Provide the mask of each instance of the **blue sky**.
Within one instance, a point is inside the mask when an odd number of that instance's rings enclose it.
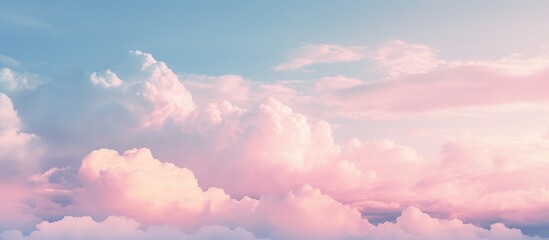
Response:
[[[85,232],[91,226],[102,227],[108,234],[111,226],[97,219],[117,221],[129,237],[150,234],[131,226],[171,225],[179,236],[201,226],[208,235],[208,224],[217,224],[223,233],[277,239],[356,238],[396,238],[382,234],[403,234],[414,239],[479,238],[500,240],[502,234],[515,239],[532,239],[523,235],[549,237],[549,191],[549,159],[549,1],[474,0],[362,1],[293,0],[266,1],[0,1],[0,196],[0,240],[4,237],[36,230],[36,240],[52,232],[50,228],[34,228],[43,220],[59,226],[60,236],[70,239],[65,225],[77,221]],[[220,207],[222,214],[211,212],[210,205],[225,201],[231,202]],[[390,221],[386,228],[369,224]],[[336,214],[340,222],[324,218]],[[158,213],[175,213],[173,218]],[[294,223],[286,218],[304,220]],[[520,228],[521,233],[506,227]]]
[[[46,75],[65,74],[75,71],[92,71],[110,64],[130,50],[138,49],[154,53],[156,57],[169,63],[178,72],[218,75],[227,74],[240,74],[257,80],[270,81],[280,78],[310,78],[322,73],[303,74],[299,72],[279,73],[271,71],[271,67],[282,61],[286,52],[303,44],[324,43],[377,46],[395,39],[428,45],[441,51],[442,55],[448,58],[496,58],[516,52],[526,53],[535,52],[549,41],[549,34],[545,29],[548,18],[546,11],[549,4],[545,1],[529,1],[528,6],[517,6],[524,4],[515,1],[343,1],[335,4],[331,1],[224,1],[167,1],[163,2],[141,1],[96,1],[92,2],[54,1],[46,4],[40,1],[14,1],[2,3],[0,13],[0,41],[2,53],[23,62],[26,66]],[[364,75],[359,67],[345,74]]]
[[[96,1],[92,2],[54,1],[46,3],[39,1],[4,1],[0,10],[0,53],[21,63],[13,69],[38,75],[59,86],[81,85],[88,82],[88,74],[114,66],[131,50],[140,50],[154,54],[155,58],[168,63],[175,73],[218,75],[235,74],[256,82],[274,82],[282,80],[314,80],[322,77],[341,75],[366,81],[373,81],[383,77],[383,73],[376,69],[372,61],[326,64],[308,67],[308,71],[274,71],[273,67],[290,58],[291,51],[308,44],[324,43],[345,46],[365,46],[372,50],[394,40],[427,45],[442,58],[449,61],[479,61],[499,59],[514,53],[535,57],[540,52],[546,52],[549,47],[549,33],[546,28],[549,17],[546,13],[549,5],[548,1],[529,1],[527,5],[518,1],[341,1],[336,4],[332,1],[165,1],[161,2],[143,1]],[[379,128],[376,121],[368,122],[376,126],[362,124],[367,120],[359,119],[356,124],[366,138],[370,134],[378,137],[384,134],[383,127],[390,123],[382,121]],[[342,139],[348,139],[354,132],[342,133]],[[24,97],[14,105],[24,105],[28,98]],[[23,108],[20,113],[24,115],[29,111]]]

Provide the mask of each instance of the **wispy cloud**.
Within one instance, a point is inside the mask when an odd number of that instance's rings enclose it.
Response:
[[[48,79],[39,75],[30,73],[20,72],[13,70],[9,68],[0,68],[0,89],[6,88],[11,91],[18,90],[31,90],[49,81]]]
[[[10,67],[18,67],[20,66],[20,62],[13,58],[12,57],[0,54],[0,65],[4,65]]]
[[[346,47],[335,44],[308,44],[302,46],[299,48],[294,50],[289,54],[289,58],[284,62],[278,65],[273,67],[273,69],[278,71],[287,70],[296,70],[301,69],[307,66],[324,63],[352,62],[361,60],[365,58],[365,53],[366,47],[362,46]]]
[[[42,20],[36,19],[19,13],[13,12],[8,9],[0,10],[0,25],[27,28],[42,30],[47,31],[51,31],[55,29],[54,25]]]

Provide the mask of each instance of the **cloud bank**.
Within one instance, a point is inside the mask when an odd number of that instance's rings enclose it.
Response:
[[[119,66],[88,74],[85,82],[77,86],[84,89],[75,101],[86,104],[68,104],[55,118],[36,121],[49,127],[45,130],[37,127],[39,135],[27,133],[10,97],[0,93],[0,161],[3,176],[18,180],[0,184],[2,191],[13,193],[0,204],[0,208],[7,218],[0,217],[1,239],[101,238],[162,239],[174,238],[191,239],[379,239],[542,239],[524,234],[520,229],[539,228],[549,221],[543,213],[549,206],[546,172],[549,143],[542,135],[524,140],[507,141],[467,135],[446,139],[436,156],[426,156],[416,149],[385,139],[371,141],[354,138],[336,142],[337,126],[296,109],[326,109],[334,113],[383,114],[407,114],[524,103],[544,104],[544,58],[503,60],[482,62],[459,62],[440,60],[432,49],[422,45],[395,42],[378,50],[374,56],[379,68],[387,72],[387,77],[371,82],[339,76],[322,78],[316,81],[290,81],[274,83],[253,83],[237,75],[213,76],[175,74],[165,63],[142,51],[131,51]],[[282,69],[298,69],[312,64],[357,61],[365,56],[339,46],[320,45],[299,53],[300,61],[287,63]],[[40,106],[57,103],[59,90],[51,87],[36,95]],[[41,134],[52,141],[46,143],[48,159],[35,145]],[[59,118],[67,120],[57,133],[48,126]],[[69,159],[73,165],[65,166],[63,158]]]

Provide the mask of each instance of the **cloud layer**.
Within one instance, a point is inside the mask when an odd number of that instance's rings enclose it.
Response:
[[[112,150],[102,149],[90,153],[82,162],[79,174],[83,186],[75,191],[76,205],[78,209],[101,215],[106,219],[99,222],[89,217],[67,217],[55,222],[42,222],[36,226],[36,230],[25,236],[18,230],[1,232],[0,237],[4,239],[55,239],[62,238],[95,239],[116,239],[120,238],[143,239],[216,239],[220,236],[224,239],[255,239],[254,235],[274,239],[301,239],[305,238],[326,239],[505,239],[537,239],[525,236],[518,229],[510,229],[501,224],[493,224],[488,230],[456,220],[435,219],[415,207],[407,207],[394,223],[384,223],[377,226],[371,225],[356,208],[340,203],[319,190],[307,185],[284,194],[267,194],[256,200],[246,197],[239,201],[232,199],[220,189],[211,188],[205,191],[198,186],[197,181],[190,170],[155,160],[148,149],[135,149],[127,151],[121,155]],[[148,224],[145,230],[141,230],[139,222],[125,217],[110,216],[110,214],[130,216]],[[213,225],[238,226],[235,230]],[[187,235],[182,230],[195,232]]]
[[[328,112],[334,116],[400,115],[526,104],[544,105],[548,102],[544,94],[546,67],[544,58],[523,59],[516,56],[496,61],[464,62],[442,60],[427,46],[394,41],[368,55],[387,76],[372,82],[342,76],[327,77],[313,81],[283,81],[275,83],[253,83],[238,75],[213,76],[177,74],[165,63],[142,51],[130,51],[120,65],[87,75],[86,81],[64,89],[55,87],[35,90],[37,102],[26,114],[42,118],[22,121],[9,96],[0,93],[0,161],[2,178],[17,179],[0,184],[1,192],[13,192],[0,204],[4,217],[0,215],[1,239],[43,239],[87,237],[91,239],[172,239],[215,239],[221,236],[232,239],[541,239],[524,235],[519,229],[543,229],[549,218],[542,213],[549,208],[548,180],[545,176],[549,143],[542,134],[524,139],[489,138],[467,134],[444,139],[437,154],[429,155],[393,140],[337,139],[338,125],[321,120],[323,115],[309,112]],[[308,45],[279,70],[299,69],[313,64],[358,61],[366,58],[362,48],[345,48],[338,45]],[[60,93],[72,93],[72,87],[83,89],[74,100],[76,104],[60,103]],[[54,117],[40,115],[39,107],[56,104],[60,113]],[[35,127],[37,134],[26,133],[25,123]],[[43,134],[46,141],[46,153],[38,146]]]

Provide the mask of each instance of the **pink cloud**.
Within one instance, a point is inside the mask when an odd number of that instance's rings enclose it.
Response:
[[[42,222],[28,238],[45,239],[50,236],[67,237],[89,231],[105,234],[98,236],[91,233],[85,235],[104,238],[125,236],[136,237],[146,234],[160,234],[153,225],[169,224],[184,230],[185,234],[200,233],[202,226],[216,224],[233,228],[239,226],[259,236],[277,239],[322,238],[409,239],[495,239],[536,239],[524,236],[519,230],[509,229],[501,224],[493,224],[489,230],[455,220],[448,220],[433,218],[415,207],[405,207],[408,203],[436,212],[468,219],[483,216],[497,216],[510,223],[516,223],[523,214],[513,215],[516,210],[533,213],[547,202],[543,192],[528,192],[521,190],[526,186],[534,186],[531,181],[543,180],[543,175],[534,176],[529,172],[530,178],[513,186],[507,186],[500,180],[510,173],[506,164],[517,160],[509,159],[503,162],[496,158],[489,159],[502,166],[481,165],[472,172],[468,167],[471,163],[456,158],[476,159],[491,151],[478,151],[465,146],[458,151],[444,152],[454,160],[441,162],[437,165],[420,164],[423,160],[410,149],[387,142],[361,143],[357,140],[351,140],[340,163],[347,162],[360,174],[367,169],[373,173],[359,188],[366,188],[364,192],[348,191],[349,196],[364,193],[360,199],[387,203],[391,201],[401,204],[388,210],[402,209],[402,213],[395,223],[384,223],[377,226],[372,226],[357,208],[340,202],[318,188],[306,185],[284,193],[266,193],[257,199],[245,197],[237,201],[218,188],[201,189],[192,171],[154,159],[149,149],[135,149],[127,151],[120,155],[116,151],[105,149],[94,151],[84,158],[79,173],[82,187],[74,191],[76,202],[70,206],[67,213],[93,213],[101,216],[118,215],[131,217],[149,226],[148,231],[136,230],[140,224],[131,219],[111,217],[102,222],[96,222],[89,218],[69,218],[53,223]],[[542,152],[532,154],[531,165],[525,164],[523,168],[538,168],[543,163]],[[8,231],[1,234],[6,239],[26,239],[17,231]],[[331,175],[325,172],[333,186],[344,186],[345,182],[338,182],[343,175]],[[377,207],[388,209],[386,205],[369,204],[363,211],[369,212]],[[519,179],[523,172],[515,170],[513,179]],[[441,168],[434,174],[425,172],[429,168]],[[399,174],[393,171],[399,167],[408,170]],[[538,214],[537,222],[545,220],[543,214]],[[479,188],[475,187],[475,182],[486,184]],[[505,203],[508,207],[502,209],[497,203]],[[255,182],[263,181],[267,178],[256,178]],[[173,229],[168,232],[182,234],[177,230]],[[497,145],[493,149],[501,150],[503,146]],[[437,209],[444,202],[445,208]],[[477,152],[475,157],[468,152]],[[118,226],[103,230],[107,226]],[[537,215],[529,213],[528,218]],[[541,181],[538,186],[547,184]]]
[[[296,87],[281,81],[280,85],[294,91],[292,97],[300,100],[291,102],[292,106],[301,110],[316,109],[309,114],[318,115],[325,111],[333,115],[334,111],[339,115],[355,117],[374,116],[374,117],[403,114],[452,112],[458,110],[488,108],[503,109],[503,107],[539,104],[546,105],[548,100],[542,90],[546,88],[545,80],[549,66],[549,59],[546,54],[529,58],[519,54],[514,54],[497,59],[487,60],[470,60],[458,61],[442,59],[433,48],[425,45],[407,43],[402,41],[396,41],[384,45],[378,49],[363,53],[363,60],[372,60],[376,68],[385,71],[388,76],[375,81],[348,78],[344,76],[325,77],[316,80],[312,86],[307,85],[310,91],[297,91]],[[286,96],[280,96],[284,100],[293,98]],[[312,101],[304,99],[316,99]]]
[[[528,239],[518,230],[509,229],[501,224],[496,224],[487,230],[456,220],[446,220],[433,218],[414,207],[404,209],[396,223],[385,223],[376,227],[370,224],[357,209],[339,202],[316,188],[306,185],[286,193],[274,194],[265,194],[256,200],[246,197],[239,201],[233,199],[221,189],[211,188],[205,191],[200,188],[196,179],[190,170],[155,160],[147,149],[131,150],[120,155],[114,151],[105,149],[93,152],[84,159],[79,174],[83,187],[80,191],[80,200],[89,201],[81,206],[95,213],[102,212],[106,215],[114,214],[128,216],[150,225],[171,224],[187,231],[195,231],[204,225],[217,224],[233,227],[240,226],[261,237],[271,237],[276,239],[317,238],[383,237],[397,233],[403,237],[427,239],[464,239],[499,239],[503,236],[513,236],[512,239]],[[353,142],[352,147],[365,148],[365,153],[373,153],[385,161],[391,158],[391,152],[375,153],[376,149],[391,149],[398,152],[393,158],[403,166],[405,162],[418,161],[414,155],[401,153],[406,149],[396,148],[389,143],[376,143],[381,145],[371,146]],[[392,200],[397,201],[404,196],[421,205],[422,196],[415,196],[399,191],[403,196],[392,195]],[[387,179],[378,179],[382,182],[388,181],[403,182],[408,176],[389,175]],[[466,204],[452,206],[454,212],[459,207],[470,206]],[[369,194],[375,194],[382,189],[370,189]],[[420,172],[412,172],[413,177],[420,178]],[[399,190],[398,186],[391,188],[392,192]],[[432,194],[428,190],[417,194]],[[379,168],[373,167],[377,172],[384,173]],[[463,190],[471,188],[462,185]],[[492,201],[502,201],[501,197]],[[384,166],[393,169],[389,164]],[[401,158],[409,155],[409,159]],[[444,192],[437,189],[436,193]]]
[[[0,92],[0,172],[0,176],[20,174],[35,170],[38,166],[35,158],[39,157],[42,151],[37,142],[38,137],[35,135],[27,133],[21,131],[21,121],[17,113],[14,108],[10,98],[4,94]]]
[[[514,171],[511,167],[514,163],[504,164],[502,159],[494,162],[484,155],[486,150],[478,151],[474,145],[452,150],[452,144],[446,145],[441,159],[425,159],[414,150],[386,140],[363,143],[356,139],[352,140],[343,148],[335,144],[331,126],[324,121],[312,121],[273,98],[269,98],[258,104],[242,109],[226,101],[207,104],[196,109],[189,121],[179,123],[185,130],[185,134],[198,134],[198,139],[205,148],[185,149],[186,155],[174,161],[191,169],[200,181],[202,186],[223,189],[223,193],[239,197],[250,196],[257,198],[267,195],[280,195],[299,188],[307,183],[337,200],[361,209],[366,216],[376,217],[394,214],[413,205],[444,216],[452,216],[473,221],[487,222],[491,216],[516,225],[522,221],[516,216],[502,214],[490,206],[505,196],[496,181],[484,180],[488,176],[499,179],[501,163],[509,171]],[[356,79],[341,77],[326,78],[316,83],[315,91],[329,94],[341,88],[343,92],[358,87],[378,89],[377,84],[390,86],[399,89],[398,84],[413,85],[413,79],[408,83],[401,79],[365,84]],[[519,192],[525,190],[539,193],[541,188],[527,189],[533,186],[531,181],[526,181],[519,188],[504,190],[518,197],[517,203],[528,196]],[[484,205],[485,212],[464,207],[488,193],[493,197]],[[227,77],[228,89],[249,89],[241,77]],[[480,175],[471,174],[469,167],[485,169],[487,176],[482,178],[486,184],[478,184]],[[543,207],[544,195],[540,195],[533,208]],[[512,156],[531,150],[518,149],[505,155]],[[510,205],[505,211],[523,208],[519,205]],[[454,71],[471,66],[448,67]],[[200,86],[208,89],[214,87],[211,83]],[[413,74],[416,78],[427,74]],[[407,169],[403,173],[394,169]],[[142,216],[130,216],[141,220]],[[222,87],[217,91],[223,94]],[[428,169],[437,169],[434,173]]]
[[[260,203],[257,208],[258,214],[271,225],[275,227],[270,236],[276,239],[326,239],[359,237],[370,230],[372,226],[367,220],[363,218],[358,210],[338,202],[329,196],[322,193],[317,189],[307,185],[296,191],[291,191],[287,194],[282,196],[276,195],[268,195],[260,198]]]
[[[450,220],[446,220],[433,218],[414,207],[410,207],[403,211],[401,216],[397,218],[396,224],[406,233],[413,236],[419,236],[423,239],[491,239],[541,239],[537,237],[528,237],[522,234],[520,230],[516,229],[510,229],[501,224],[492,224],[489,229],[483,229],[470,224],[465,224],[459,220],[454,219]],[[387,225],[392,225],[389,223],[384,223]]]
[[[44,221],[36,226],[37,230],[32,232],[28,236],[24,236],[20,231],[16,230],[0,233],[0,239],[7,240],[38,240],[71,239],[102,239],[106,240],[113,239],[140,239],[138,240],[169,239],[217,239],[221,238],[226,239],[256,239],[252,234],[241,228],[231,229],[219,226],[205,226],[193,234],[186,234],[175,228],[168,226],[154,226],[150,227],[145,230],[140,229],[140,223],[132,219],[116,216],[109,216],[105,220],[97,222],[90,217],[66,217],[61,220],[55,222],[51,222]]]
[[[340,203],[310,186],[306,186],[296,191],[292,191],[287,194],[267,194],[256,200],[245,197],[239,201],[232,199],[220,189],[210,188],[205,191],[200,188],[196,179],[190,170],[155,160],[147,149],[130,150],[121,155],[111,150],[104,149],[93,152],[84,159],[79,174],[83,187],[79,192],[78,200],[82,207],[94,213],[102,212],[107,215],[118,214],[134,218],[148,224],[172,224],[184,229],[196,229],[206,224],[219,224],[233,226],[242,226],[261,233],[262,229],[271,229],[269,235],[290,237],[301,236],[318,237],[355,236],[364,231],[370,226],[367,220],[362,218],[359,211]],[[325,215],[331,215],[335,218],[325,219]],[[310,219],[320,219],[308,223]]]
[[[215,106],[221,106],[225,109],[236,109],[227,103],[220,105],[212,105],[202,118],[196,120],[201,123],[208,122],[212,119],[217,119],[210,125],[206,125],[202,134],[209,147],[209,155],[199,154],[191,157],[185,161],[188,165],[207,186],[219,186],[231,193],[239,196],[248,195],[256,196],[273,192],[285,192],[301,185],[305,175],[313,175],[314,169],[326,166],[331,166],[327,159],[323,159],[339,151],[338,146],[334,145],[330,125],[324,122],[310,123],[304,115],[295,112],[290,108],[274,98],[270,98],[248,110],[216,111]],[[253,180],[260,176],[265,180],[260,182]]]
[[[116,103],[126,110],[124,119],[139,119],[140,129],[116,128],[127,123],[113,124],[113,134],[123,136],[121,145],[111,147],[119,150],[124,145],[144,145],[161,152],[173,163],[163,162],[154,158],[148,148],[134,149],[121,153],[107,149],[96,150],[84,158],[78,176],[81,186],[64,186],[53,179],[66,168],[56,168],[30,178],[36,189],[21,193],[0,207],[4,209],[15,208],[7,214],[23,218],[14,228],[38,221],[33,218],[25,219],[27,211],[46,219],[57,219],[61,216],[91,216],[101,219],[112,215],[130,217],[120,220],[132,226],[126,229],[129,235],[141,224],[146,227],[169,224],[188,234],[209,225],[220,225],[231,228],[241,227],[260,237],[288,239],[312,238],[433,239],[500,239],[506,236],[516,239],[527,238],[518,230],[509,229],[498,222],[513,226],[531,226],[549,221],[543,213],[548,207],[546,170],[547,142],[541,139],[531,142],[482,140],[464,138],[445,142],[438,157],[425,157],[413,149],[388,140],[366,141],[352,139],[345,144],[336,143],[332,125],[324,121],[314,120],[275,98],[256,96],[281,95],[286,100],[304,94],[317,103],[323,103],[331,111],[401,113],[427,112],[476,106],[497,105],[521,102],[525,99],[545,99],[541,93],[543,72],[536,68],[527,74],[499,72],[499,68],[480,64],[442,65],[431,68],[406,67],[392,78],[369,83],[340,76],[320,79],[309,92],[300,90],[303,85],[287,82],[252,85],[239,76],[208,77],[192,80],[189,89],[203,92],[193,96],[165,63],[157,61],[149,54],[137,51],[130,53],[127,67],[113,70],[123,83],[119,87],[95,90],[110,94],[105,102]],[[21,133],[21,124],[9,98],[0,94],[0,139],[5,136],[10,147],[7,152],[29,148],[26,140],[19,145],[13,144],[29,134]],[[102,223],[86,217],[75,217],[55,223],[78,222],[99,230]],[[396,223],[387,222],[374,227],[366,220],[396,219]],[[502,84],[502,92],[489,91],[493,85]],[[460,101],[458,93],[477,96]],[[60,195],[75,201],[55,201]],[[22,238],[17,231],[3,234]],[[485,75],[485,81],[470,80]],[[224,101],[225,97],[244,106]],[[134,141],[136,137],[148,138],[141,142]],[[444,92],[457,88],[460,93]],[[48,230],[37,229],[37,236]],[[264,89],[262,93],[254,93],[254,89]],[[490,229],[479,228],[493,223]],[[436,82],[430,76],[440,76]],[[20,207],[17,202],[29,203]]]
[[[373,54],[372,58],[376,63],[378,68],[388,71],[389,75],[395,77],[393,76],[416,74],[428,72],[447,63],[444,61],[439,59],[431,48],[425,45],[413,44],[400,41],[395,41],[380,48]]]
[[[115,214],[120,214],[134,218],[148,224],[162,224],[169,223],[174,224],[183,229],[197,228],[208,222],[224,223],[224,217],[229,217],[238,211],[250,211],[256,205],[255,201],[246,198],[240,201],[233,200],[220,188],[210,188],[204,191],[199,186],[193,172],[185,168],[179,168],[170,163],[163,163],[155,159],[148,149],[137,149],[129,150],[120,155],[115,151],[106,149],[91,152],[83,161],[78,174],[84,188],[81,191],[81,195],[77,198],[78,204],[92,213]]]
[[[543,90],[549,87],[545,80],[547,71],[526,75],[510,75],[492,70],[483,66],[463,65],[433,72],[402,77],[390,80],[381,80],[373,82],[367,82],[342,85],[338,83],[331,83],[332,86],[336,84],[343,87],[337,88],[326,88],[326,81],[349,81],[336,78],[323,79],[317,83],[317,89],[324,104],[336,109],[345,114],[359,116],[368,116],[452,111],[462,109],[480,108],[526,104],[538,104],[547,105],[549,99]]]
[[[30,230],[37,223],[42,220],[38,217],[37,217],[30,207],[25,204],[29,197],[32,191],[30,187],[24,184],[1,181],[0,186],[0,192],[5,193],[0,202],[0,224],[0,231],[15,229]]]
[[[466,224],[458,220],[448,220],[434,218],[414,207],[406,208],[394,223],[384,223],[377,226],[370,225],[366,220],[361,218],[359,212],[334,201],[328,197],[309,187],[306,187],[295,193],[291,192],[284,198],[278,198],[264,199],[268,208],[260,209],[266,215],[264,220],[275,223],[277,227],[270,231],[265,231],[264,225],[258,232],[253,233],[239,227],[233,230],[222,226],[205,226],[192,233],[185,233],[176,228],[164,225],[156,225],[142,228],[139,222],[129,218],[117,216],[110,216],[102,221],[96,221],[89,217],[65,217],[59,221],[51,222],[44,221],[36,226],[36,230],[25,236],[18,230],[0,232],[0,239],[7,240],[41,240],[66,238],[75,239],[217,239],[260,239],[253,235],[266,235],[271,239],[300,239],[304,238],[327,239],[423,239],[427,240],[444,239],[498,240],[511,239],[515,240],[542,239],[538,237],[529,237],[522,234],[520,230],[507,228],[502,224],[492,224],[489,229],[480,228],[470,224]],[[281,205],[288,211],[271,211]],[[329,211],[330,218],[326,218],[323,211]]]
[[[223,101],[227,101],[240,106],[247,105],[250,100],[251,90],[254,84],[244,79],[243,77],[236,75],[209,76],[205,75],[187,75],[189,74],[180,76],[180,77],[187,88],[194,94],[201,97],[194,99],[198,104],[203,106],[209,103],[214,103]]]
[[[314,109],[305,106],[313,100],[312,96],[308,95],[309,90],[302,87],[310,85],[310,82],[304,81],[298,81],[261,82],[250,80],[238,75],[226,75],[216,76],[202,75],[180,74],[183,84],[193,93],[193,99],[199,107],[205,108],[210,103],[228,102],[233,105],[243,108],[250,108],[262,101],[271,97],[278,99],[287,104],[298,108],[302,112],[311,113],[313,116]]]
[[[366,48],[362,46],[354,47],[344,47],[339,45],[329,44],[311,44],[309,45],[305,45],[291,53],[290,58],[285,62],[273,67],[273,69],[278,71],[285,70],[296,70],[308,66],[316,64],[325,63],[350,62],[361,60],[365,58],[364,52]]]
[[[111,90],[118,95],[115,97],[130,111],[142,116],[142,127],[160,127],[169,122],[179,123],[185,121],[192,115],[196,108],[195,104],[190,93],[180,81],[177,75],[163,62],[155,60],[151,54],[138,51],[129,51],[129,54],[118,71],[108,70],[101,74],[92,73],[90,77],[92,82],[107,88],[118,87],[123,88]]]

